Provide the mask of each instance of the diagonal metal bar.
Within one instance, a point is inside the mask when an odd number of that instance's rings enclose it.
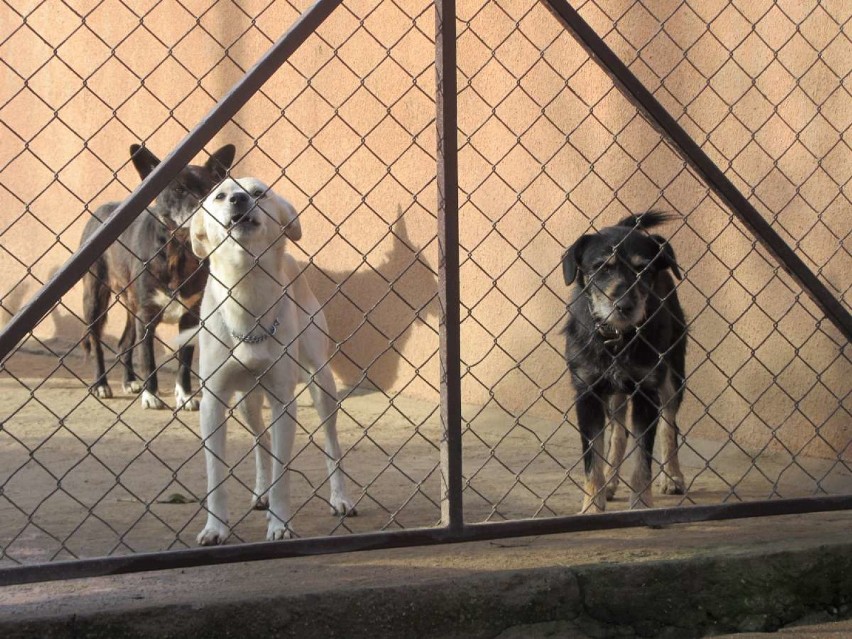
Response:
[[[168,184],[248,101],[340,4],[343,0],[317,0],[281,37],[208,113],[201,121],[149,175],[114,212],[108,222],[99,228],[9,322],[0,333],[0,361],[4,360],[21,340],[49,313],[52,308],[79,280],[97,259]]]
[[[848,340],[852,341],[852,315],[807,266],[701,148],[593,29],[571,6],[567,0],[545,0],[549,8],[610,77],[628,98],[644,111],[706,181],[711,188],[722,198],[769,252],[776,258],[787,273],[796,280],[809,296]]]
[[[436,73],[437,77],[436,116],[438,146],[437,159],[439,268],[441,391],[441,417],[442,429],[441,456],[442,478],[442,521],[453,532],[463,529],[462,476],[460,334],[458,192],[456,17],[455,0],[436,0]]]

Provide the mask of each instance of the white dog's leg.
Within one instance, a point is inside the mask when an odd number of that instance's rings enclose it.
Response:
[[[341,468],[341,462],[342,456],[336,427],[338,407],[338,399],[336,385],[332,374],[327,365],[315,373],[313,381],[308,387],[315,407],[325,430],[325,445],[326,461],[329,474],[330,490],[330,502],[332,514],[343,516],[354,516],[358,513],[353,502],[347,497],[345,483],[345,476]]]
[[[255,437],[254,449],[256,477],[252,500],[252,508],[258,510],[267,510],[269,503],[269,495],[271,455],[271,438],[268,431],[263,423],[262,414],[263,396],[261,390],[254,390],[243,397],[238,395],[237,400],[242,415]]]
[[[225,460],[227,425],[226,406],[211,392],[204,392],[201,402],[201,430],[205,452],[207,475],[207,489],[206,508],[208,513],[206,526],[198,536],[197,541],[201,546],[223,544],[229,534],[227,497],[224,483],[228,473],[228,468]]]
[[[270,428],[272,432],[272,482],[269,491],[269,509],[267,513],[268,522],[267,539],[271,541],[291,538],[293,534],[289,526],[291,516],[290,505],[289,467],[295,436],[296,403],[293,399],[293,393],[291,388],[285,396],[286,403],[270,396],[272,406],[273,422]]]

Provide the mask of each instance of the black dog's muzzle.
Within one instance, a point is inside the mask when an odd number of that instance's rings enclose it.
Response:
[[[613,349],[619,348],[623,344],[629,343],[636,332],[636,327],[631,327],[627,329],[621,329],[603,321],[598,320],[594,312],[591,301],[587,299],[589,313],[595,324],[595,335],[600,338],[606,348]]]

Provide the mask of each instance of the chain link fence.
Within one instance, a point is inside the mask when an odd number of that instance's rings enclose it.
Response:
[[[567,289],[562,279],[561,256],[577,237],[635,212],[657,209],[678,214],[662,232],[674,246],[683,276],[677,290],[689,324],[686,395],[679,417],[686,494],[657,496],[657,507],[698,506],[852,493],[852,388],[848,340],[668,139],[643,114],[543,2],[469,0],[457,3],[457,96],[462,450],[465,523],[561,517],[578,512],[584,492],[581,446],[564,354]],[[207,149],[236,145],[232,176],[257,176],[295,204],[304,236],[287,247],[320,302],[335,349],[327,364],[339,382],[341,462],[358,517],[330,517],[322,423],[305,388],[297,389],[298,427],[291,468],[293,529],[306,538],[417,530],[441,524],[440,258],[437,233],[435,7],[426,1],[346,1],[339,5],[216,136]],[[101,204],[123,199],[139,182],[127,149],[138,142],[162,158],[309,6],[290,2],[101,2],[92,7],[68,1],[5,1],[0,3],[1,121],[4,139],[0,156],[2,310],[10,318],[78,247],[83,227]],[[594,2],[577,3],[579,13],[847,310],[851,294],[850,118],[851,8],[840,2]],[[0,375],[0,567],[188,548],[206,520],[206,480],[198,413],[179,409],[163,390],[164,410],[143,409],[138,391],[119,392],[118,338],[126,313],[124,300],[111,296],[104,344],[114,397],[92,395],[93,364],[84,357],[81,285],[68,292],[5,360]],[[255,435],[235,410],[229,437],[231,543],[264,539],[267,520],[252,508]],[[175,382],[174,326],[161,325],[155,334],[157,371],[164,390]],[[607,508],[628,508],[623,491]]]

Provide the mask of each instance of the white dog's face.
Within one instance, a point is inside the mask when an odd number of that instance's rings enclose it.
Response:
[[[211,191],[193,217],[191,224],[191,239],[193,252],[202,259],[219,250],[241,249],[257,256],[282,238],[282,234],[294,241],[301,238],[301,229],[296,211],[289,202],[271,190],[266,184],[255,178],[228,178]]]

